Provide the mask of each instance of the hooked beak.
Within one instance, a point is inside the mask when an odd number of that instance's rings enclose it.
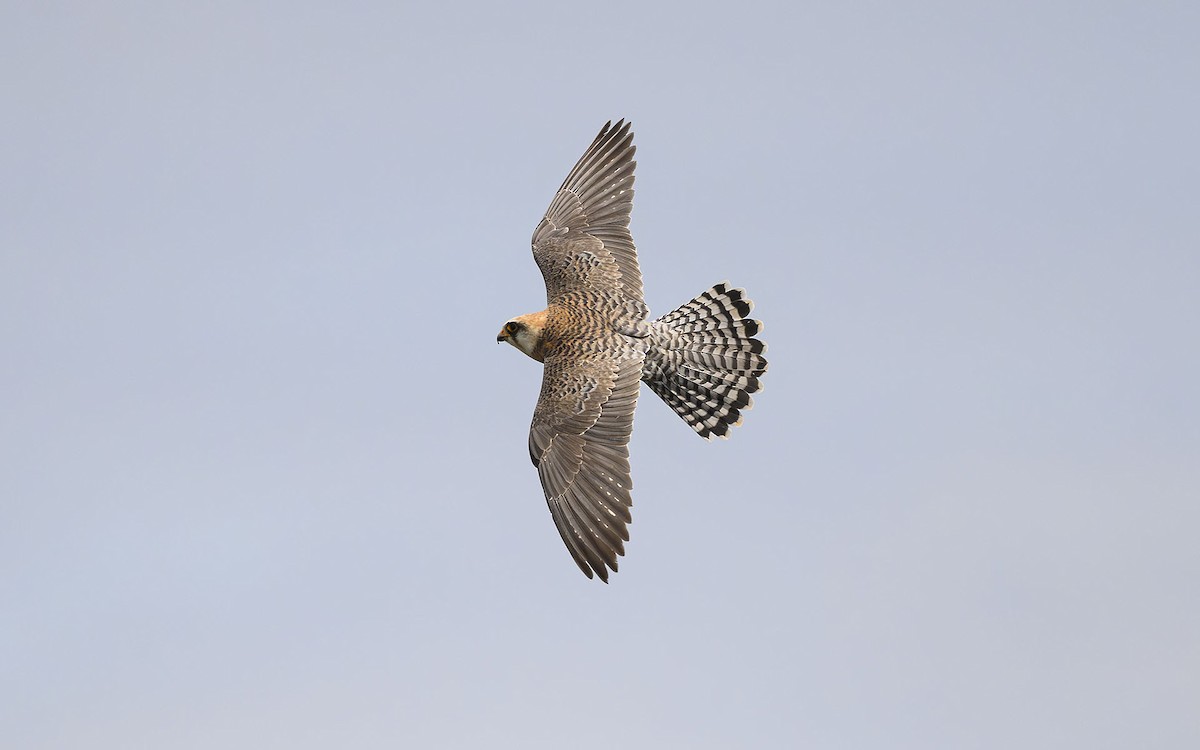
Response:
[[[496,339],[498,344],[499,343],[504,341],[508,338],[506,334],[502,332],[502,333],[498,334]]]

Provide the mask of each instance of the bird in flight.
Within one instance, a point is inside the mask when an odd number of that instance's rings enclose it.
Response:
[[[532,253],[547,286],[547,309],[508,320],[497,336],[544,365],[543,383],[533,416],[528,443],[554,523],[581,572],[607,582],[610,569],[615,572],[629,534],[632,483],[627,451],[641,380],[701,436],[727,438],[731,427],[740,425],[767,368],[764,343],[754,337],[763,326],[748,316],[753,306],[741,290],[720,283],[658,320],[649,321],[635,247],[628,227],[634,192],[635,148],[629,122],[607,123],[563,182],[532,237]]]

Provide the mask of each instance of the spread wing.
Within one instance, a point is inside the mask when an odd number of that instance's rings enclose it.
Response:
[[[614,308],[628,311],[644,319],[647,313],[643,299],[643,286],[635,248],[628,228],[634,192],[635,148],[629,124],[623,120],[614,125],[607,123],[564,181],[532,238],[533,254],[546,282],[548,302],[553,303],[582,288],[603,292],[617,303]],[[580,257],[594,259],[594,264],[602,273],[592,274],[578,264]]]
[[[579,568],[591,579],[594,573],[607,583],[609,569],[617,571],[617,557],[624,554],[624,541],[629,540],[627,526],[631,521],[631,485],[627,445],[630,438],[644,355],[632,346],[600,354],[581,351],[579,347],[563,346],[546,358],[544,379],[529,438],[530,455],[537,469],[555,525]]]

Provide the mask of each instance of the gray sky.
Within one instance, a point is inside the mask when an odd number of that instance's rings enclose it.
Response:
[[[470,5],[249,3],[90,3],[9,3],[0,14],[0,450],[0,744],[13,748],[731,748],[1192,748],[1200,746],[1200,345],[1200,102],[1200,4],[1180,3],[943,3]],[[634,120],[639,167],[634,225],[650,307],[660,315],[723,278],[749,289],[771,350],[765,393],[731,441],[706,444],[645,389],[631,446],[636,491],[629,553],[609,587],[582,578],[555,532],[525,446],[541,368],[493,338],[504,320],[545,304],[528,237],[560,181],[607,118]]]

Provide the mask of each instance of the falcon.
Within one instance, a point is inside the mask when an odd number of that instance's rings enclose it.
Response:
[[[578,567],[588,577],[608,581],[609,570],[616,572],[628,536],[632,502],[628,444],[642,380],[702,438],[728,437],[731,427],[740,425],[767,368],[764,344],[756,337],[762,323],[748,317],[753,305],[742,290],[721,282],[662,318],[650,321],[635,247],[628,227],[634,192],[635,148],[629,122],[607,123],[563,182],[532,237],[532,253],[546,283],[547,309],[508,320],[497,337],[544,365],[543,381],[528,437],[529,453],[538,473],[554,524]]]

